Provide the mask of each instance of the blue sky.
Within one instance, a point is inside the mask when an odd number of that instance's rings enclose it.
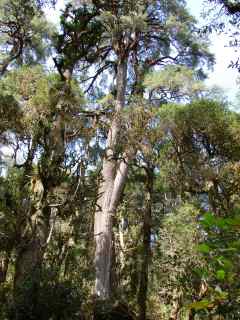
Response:
[[[237,81],[239,75],[236,69],[228,68],[230,61],[236,61],[240,53],[231,48],[228,47],[229,39],[229,35],[219,34],[212,34],[210,37],[211,44],[210,49],[212,53],[214,53],[216,61],[213,72],[209,72],[209,78],[206,83],[211,86],[215,85],[219,86],[223,88],[230,100],[233,101],[238,90]],[[187,0],[189,10],[200,22],[201,25],[207,22],[200,18],[202,17],[200,15],[204,8],[205,7],[204,0]]]
[[[238,56],[237,52],[234,51],[234,49],[227,47],[230,38],[226,35],[220,34],[212,34],[210,37],[211,44],[210,49],[212,53],[214,53],[216,59],[216,63],[213,71],[209,71],[209,77],[206,83],[210,86],[216,85],[222,88],[231,101],[233,102],[238,89],[236,82],[238,77],[238,73],[236,69],[227,68],[231,60],[236,61]],[[207,23],[201,19],[200,15],[204,8],[204,0],[187,0],[187,4],[191,14],[195,16],[199,20],[203,22]],[[48,10],[47,14],[50,20],[56,21],[56,11]],[[58,10],[64,7],[64,0],[58,0],[57,8]]]

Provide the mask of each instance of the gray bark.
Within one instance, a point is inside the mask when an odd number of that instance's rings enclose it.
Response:
[[[125,99],[127,75],[127,58],[123,61],[119,60],[117,72],[117,95],[115,109],[115,114],[109,129],[106,147],[105,157],[103,161],[102,172],[102,180],[99,187],[97,206],[95,214],[94,233],[96,246],[95,251],[95,267],[96,271],[95,294],[101,299],[108,299],[111,295],[111,288],[110,284],[111,280],[112,250],[112,219],[115,214],[119,201],[122,190],[124,186],[127,175],[128,167],[128,157],[119,164],[116,160],[116,150],[120,129],[120,113],[125,104]]]

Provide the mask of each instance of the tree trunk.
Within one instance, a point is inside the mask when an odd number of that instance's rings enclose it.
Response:
[[[4,252],[3,254],[4,255],[0,257],[0,284],[5,282],[7,277],[7,273],[10,259],[10,255],[12,255],[8,252]]]
[[[121,217],[121,222],[119,226],[119,243],[120,249],[119,253],[120,263],[120,269],[121,271],[124,270],[125,262],[125,247],[124,234],[125,228],[124,226],[125,222],[125,218],[123,217]]]
[[[42,262],[43,257],[49,233],[49,224],[48,224],[50,213],[50,209],[45,201],[41,199],[41,205],[44,207],[38,207],[32,215],[31,220],[29,224],[28,229],[26,237],[23,237],[17,249],[17,254],[15,267],[14,286],[14,295],[16,299],[23,294],[28,286],[37,291],[37,284],[39,280],[39,273],[41,268]]]
[[[143,228],[143,237],[142,258],[142,262],[140,276],[140,281],[138,294],[139,316],[139,320],[146,320],[146,304],[147,300],[148,282],[148,275],[149,263],[151,252],[151,231],[152,209],[152,204],[153,182],[153,169],[149,167],[146,170],[147,177],[146,178],[146,189],[147,193],[146,206],[144,215]]]
[[[178,320],[179,318],[180,306],[181,308],[180,300],[181,298],[179,294],[178,289],[175,289],[174,292],[172,299],[172,307],[170,316],[170,320]]]
[[[40,272],[46,247],[50,240],[53,226],[50,227],[52,214],[56,214],[53,208],[49,205],[49,201],[54,193],[56,188],[61,182],[61,169],[59,168],[64,158],[65,149],[64,132],[64,118],[61,110],[62,104],[68,85],[67,80],[62,91],[58,102],[59,106],[56,106],[57,114],[55,120],[52,119],[51,129],[46,128],[44,140],[45,141],[43,154],[39,164],[40,170],[39,174],[32,177],[31,186],[30,208],[28,213],[26,213],[25,224],[25,230],[21,232],[21,238],[17,252],[14,281],[14,296],[17,314],[18,308],[22,303],[26,303],[30,297],[33,313],[38,302],[38,289],[40,282]]]
[[[116,160],[117,153],[116,149],[118,142],[119,133],[121,124],[120,113],[124,107],[125,103],[125,99],[127,75],[127,59],[123,60],[120,59],[118,64],[117,75],[117,95],[115,109],[115,113],[109,130],[107,139],[105,157],[103,161],[102,174],[102,180],[99,187],[97,206],[95,214],[94,230],[95,242],[96,246],[95,251],[95,268],[96,272],[95,293],[100,299],[108,299],[111,295],[111,290],[110,281],[112,258],[112,218],[115,214],[119,202],[120,196],[126,180],[128,168],[128,158],[118,164]]]

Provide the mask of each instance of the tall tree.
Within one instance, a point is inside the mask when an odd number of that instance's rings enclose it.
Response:
[[[54,219],[53,218],[57,211],[56,196],[56,188],[61,185],[64,173],[61,167],[64,162],[66,151],[66,127],[68,122],[70,128],[73,114],[80,108],[82,101],[80,92],[76,85],[71,80],[71,74],[64,69],[62,73],[66,75],[63,81],[58,75],[46,75],[40,66],[34,68],[24,67],[10,73],[2,80],[1,84],[7,92],[15,97],[19,105],[22,100],[21,111],[21,118],[22,130],[20,134],[24,143],[28,144],[26,160],[21,166],[21,178],[19,182],[19,207],[16,211],[18,228],[14,284],[14,288],[16,307],[22,304],[25,297],[26,284],[29,280],[35,297],[37,297],[37,290],[39,283],[39,272],[41,268],[44,253],[51,238]],[[40,160],[35,159],[38,153]],[[33,305],[38,303],[33,301]],[[19,138],[16,134],[15,139]]]
[[[194,20],[188,15],[183,3],[176,1],[166,4],[159,1],[147,2],[129,2],[107,4],[103,2],[93,2],[101,12],[100,19],[104,27],[103,39],[108,39],[108,52],[114,52],[116,59],[115,63],[116,69],[116,100],[114,106],[112,118],[107,136],[105,154],[103,161],[101,176],[102,181],[99,187],[99,196],[95,216],[95,228],[96,250],[95,254],[96,272],[96,294],[103,299],[111,297],[111,282],[112,238],[112,219],[115,214],[126,179],[128,170],[128,163],[133,155],[130,147],[126,148],[121,154],[123,161],[119,160],[119,138],[121,130],[121,114],[126,102],[127,94],[131,87],[137,88],[138,94],[144,72],[155,66],[173,61],[175,63],[197,64],[200,59],[204,60],[207,52],[206,47],[196,43],[194,36],[189,31],[194,29]],[[134,72],[131,80],[131,72]]]

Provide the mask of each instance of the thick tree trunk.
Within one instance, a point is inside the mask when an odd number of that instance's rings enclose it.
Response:
[[[16,260],[15,273],[14,286],[16,293],[20,291],[24,286],[30,278],[34,280],[34,282],[37,281],[36,272],[37,271],[39,271],[39,267],[40,267],[43,254],[43,251],[41,247],[40,239],[34,236],[26,246],[18,248],[17,256]]]
[[[115,109],[115,113],[109,130],[107,139],[105,157],[103,161],[102,174],[102,181],[99,187],[97,206],[95,214],[94,233],[96,246],[95,251],[95,267],[96,271],[95,294],[101,299],[106,299],[110,298],[111,292],[110,279],[111,275],[112,253],[112,218],[116,211],[121,193],[126,179],[128,168],[128,158],[127,158],[119,164],[116,160],[116,150],[121,123],[120,117],[121,117],[120,113],[124,107],[125,103],[125,99],[127,75],[127,58],[123,61],[119,60],[117,72],[117,95]]]
[[[17,303],[20,297],[21,300],[25,293],[27,288],[31,288],[31,292],[33,289],[34,295],[37,291],[42,261],[46,245],[49,233],[49,224],[48,224],[50,213],[50,209],[45,201],[41,199],[41,203],[39,204],[43,207],[38,207],[32,215],[31,220],[28,227],[28,233],[25,238],[24,236],[17,249],[17,254],[15,267],[14,286],[14,296]]]
[[[149,263],[151,252],[151,238],[152,208],[152,204],[153,182],[153,169],[148,167],[146,170],[147,177],[146,180],[146,189],[147,193],[146,206],[144,217],[143,226],[143,239],[142,258],[142,262],[140,276],[139,290],[138,294],[139,316],[139,320],[146,320],[146,305],[147,301],[148,281],[148,275]]]

